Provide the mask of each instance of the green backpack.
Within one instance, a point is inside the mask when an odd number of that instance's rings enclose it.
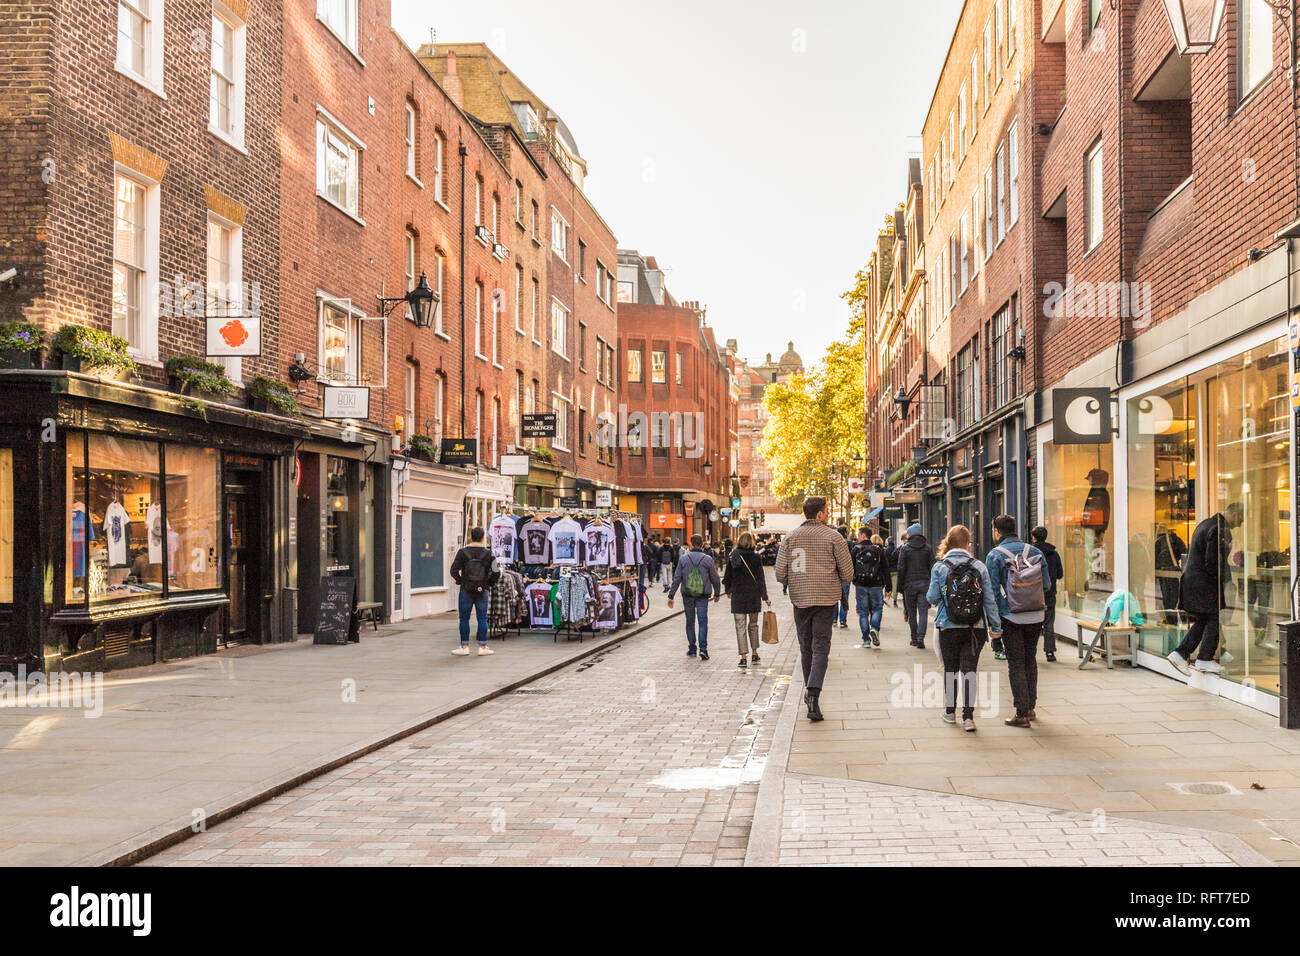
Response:
[[[684,596],[697,599],[705,596],[705,579],[701,567],[701,563],[698,559],[690,564],[690,569],[684,578],[682,591]]]

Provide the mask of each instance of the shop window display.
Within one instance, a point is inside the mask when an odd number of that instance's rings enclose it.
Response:
[[[1062,559],[1064,575],[1057,588],[1057,612],[1078,619],[1097,620],[1114,589],[1114,531],[1112,519],[1111,486],[1113,451],[1111,444],[1058,446],[1050,443],[1043,446],[1043,522]]]
[[[170,445],[165,447],[167,524],[169,542],[169,589],[173,591],[209,590],[220,587],[220,552],[218,499],[219,466],[215,449]]]
[[[1291,527],[1291,495],[1288,474],[1290,448],[1286,342],[1283,338],[1219,362],[1207,369],[1128,401],[1129,471],[1130,588],[1137,596],[1146,620],[1142,634],[1143,649],[1163,656],[1179,644],[1191,621],[1178,606],[1180,577],[1197,523],[1226,514],[1231,504],[1241,506],[1241,525],[1229,528],[1228,571],[1217,656],[1224,677],[1246,682],[1273,694],[1278,690],[1278,623],[1289,619],[1288,597]]]

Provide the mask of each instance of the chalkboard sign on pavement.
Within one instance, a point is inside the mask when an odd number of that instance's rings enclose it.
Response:
[[[355,620],[356,596],[356,583],[354,578],[349,576],[328,576],[321,579],[320,604],[313,644],[345,644],[352,640],[359,640],[359,633],[353,633],[358,626]]]

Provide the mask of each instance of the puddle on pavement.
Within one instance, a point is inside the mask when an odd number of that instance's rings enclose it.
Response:
[[[766,758],[750,758],[737,766],[728,766],[725,760],[721,766],[684,769],[669,771],[650,781],[650,785],[672,790],[709,790],[733,788],[740,784],[756,782],[761,778]]]

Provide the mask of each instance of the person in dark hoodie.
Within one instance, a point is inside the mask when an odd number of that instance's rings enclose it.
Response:
[[[899,549],[896,591],[902,591],[904,600],[904,610],[911,632],[911,646],[924,649],[924,640],[928,623],[929,604],[926,596],[931,580],[931,573],[935,558],[933,549],[928,543],[919,523],[914,523],[907,530],[906,545]]]
[[[892,536],[886,538],[885,550],[888,563],[888,569],[891,579],[896,580],[898,565],[898,553],[899,549]],[[900,589],[896,587],[893,593],[893,605],[897,608]]]
[[[1043,646],[1047,662],[1056,662],[1054,621],[1056,608],[1057,582],[1064,577],[1064,570],[1061,558],[1055,546],[1047,541],[1048,531],[1044,526],[1038,526],[1031,530],[1031,537],[1034,545],[1043,553],[1045,561],[1045,573],[1043,577],[1045,604],[1045,614],[1043,628]]]

